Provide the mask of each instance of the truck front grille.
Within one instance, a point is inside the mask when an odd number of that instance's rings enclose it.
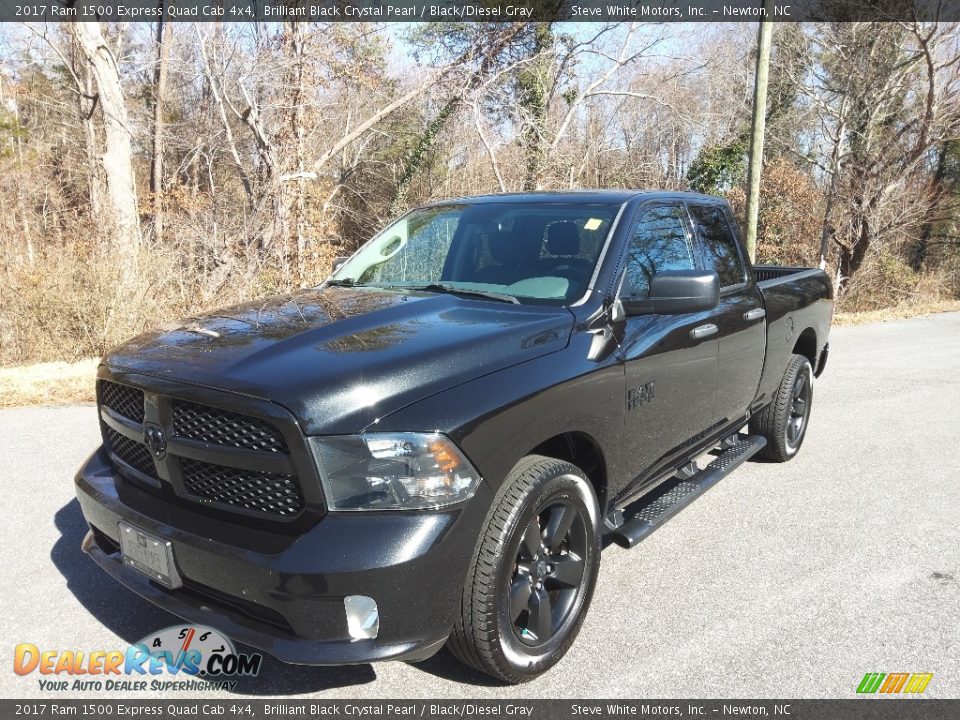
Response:
[[[135,479],[132,469],[154,481],[162,492],[165,486],[185,502],[266,519],[287,519],[300,514],[308,505],[296,468],[297,464],[288,439],[278,426],[265,419],[160,394],[150,394],[151,405],[145,406],[145,391],[139,388],[103,379],[98,381],[101,409],[110,409],[101,415],[104,443],[119,471]],[[151,440],[155,441],[158,430],[166,444],[161,447],[147,446],[144,436],[145,429],[151,433]]]
[[[189,493],[200,498],[246,509],[284,516],[294,516],[303,509],[303,501],[296,478],[286,475],[233,468],[184,458],[182,462],[184,485]]]
[[[287,452],[287,446],[282,435],[276,429],[259,419],[186,401],[173,400],[173,424],[175,435],[209,443],[247,449],[274,452]]]
[[[134,469],[149,477],[156,479],[156,471],[152,456],[148,448],[143,444],[130,439],[107,427],[107,440],[110,450],[122,461]]]
[[[108,381],[100,380],[100,389],[101,403],[117,414],[137,423],[142,423],[144,419],[144,393],[140,389]]]

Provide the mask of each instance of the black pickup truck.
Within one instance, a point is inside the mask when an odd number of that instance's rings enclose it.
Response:
[[[82,550],[124,586],[187,620],[209,626],[290,663],[313,665],[425,659],[445,645],[462,661],[507,682],[522,682],[550,669],[573,643],[590,603],[605,538],[631,548],[752,455],[785,462],[799,451],[810,415],[813,383],[827,362],[832,285],[820,269],[750,267],[728,206],[722,199],[694,194],[632,191],[583,191],[485,196],[444,201],[411,211],[336,266],[332,276],[318,287],[212,312],[135,338],[104,356],[96,388],[103,443],[76,476],[76,491],[90,529]]]

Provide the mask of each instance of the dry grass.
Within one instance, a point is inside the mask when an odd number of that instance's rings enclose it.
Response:
[[[99,361],[95,357],[71,363],[63,362],[42,363],[25,366],[0,368],[0,408],[28,405],[57,405],[94,402],[95,372]]]
[[[834,317],[834,325],[840,326],[857,325],[876,322],[880,322],[938,313],[960,311],[960,300],[938,300],[936,301],[919,301],[907,302],[886,308],[857,312],[838,312]]]
[[[125,278],[109,246],[77,242],[64,247],[52,243],[37,249],[35,262],[19,264],[3,274],[8,283],[0,294],[0,367],[19,366],[58,361],[71,362],[102,355],[110,348],[149,329],[183,317],[320,282],[329,271],[334,249],[326,246],[307,267],[307,279],[300,282],[268,265],[266,270],[248,270],[246,258],[234,258],[230,262],[237,272],[228,275],[225,264],[210,273],[184,262],[184,256],[174,248],[142,247],[135,272]],[[4,269],[0,247],[0,273]]]

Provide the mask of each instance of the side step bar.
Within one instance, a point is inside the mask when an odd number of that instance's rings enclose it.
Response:
[[[737,435],[734,443],[726,443],[727,447],[707,466],[695,473],[681,472],[674,481],[656,490],[651,499],[643,498],[624,509],[628,518],[611,533],[612,539],[620,545],[627,548],[634,547],[660,527],[667,521],[759,451],[766,445],[766,439],[758,436]]]

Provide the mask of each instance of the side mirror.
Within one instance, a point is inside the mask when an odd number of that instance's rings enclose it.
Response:
[[[626,315],[651,314],[683,314],[710,310],[719,306],[719,279],[716,271],[688,270],[666,270],[654,274],[650,282],[648,298],[623,298],[623,307]]]
[[[343,256],[339,257],[335,257],[332,262],[332,272],[336,273],[340,268],[349,258],[348,256]]]

